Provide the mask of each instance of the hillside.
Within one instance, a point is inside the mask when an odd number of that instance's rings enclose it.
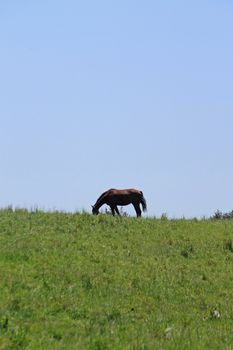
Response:
[[[86,214],[68,214],[64,213],[17,210],[5,209],[0,212],[0,349],[156,349],[231,349],[233,338],[233,245],[233,221],[145,219],[111,217],[107,215],[94,216]]]

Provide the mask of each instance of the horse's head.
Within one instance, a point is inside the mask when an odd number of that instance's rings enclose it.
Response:
[[[99,214],[99,210],[94,206],[92,204],[92,214],[97,215]]]

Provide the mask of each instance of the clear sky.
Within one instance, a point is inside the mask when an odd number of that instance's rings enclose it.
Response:
[[[171,217],[198,217],[212,215],[216,210],[229,211],[233,209],[233,5],[231,0],[160,1],[112,0],[87,1],[62,0],[19,1],[9,0],[0,2],[0,153],[1,157],[0,186],[0,207],[10,205],[23,207],[74,211],[83,209],[88,210],[102,192],[111,187],[120,188],[134,187],[143,191],[148,201],[148,216],[159,216],[165,212]]]

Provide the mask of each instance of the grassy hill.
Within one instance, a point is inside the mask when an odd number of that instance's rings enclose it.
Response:
[[[86,214],[47,213],[38,211],[32,212],[7,209],[0,212],[0,349],[162,349],[232,349],[233,339],[233,221],[145,219],[111,217],[107,215],[93,216]]]

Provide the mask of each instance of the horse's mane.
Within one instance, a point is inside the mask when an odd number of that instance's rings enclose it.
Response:
[[[110,189],[101,194],[101,196],[97,199],[96,203],[102,199],[109,191],[113,190],[115,189]]]
[[[96,203],[100,201],[98,200],[100,200],[110,191],[114,189],[112,188],[109,190],[108,190],[101,194],[101,196],[99,196],[99,197],[96,202]]]

